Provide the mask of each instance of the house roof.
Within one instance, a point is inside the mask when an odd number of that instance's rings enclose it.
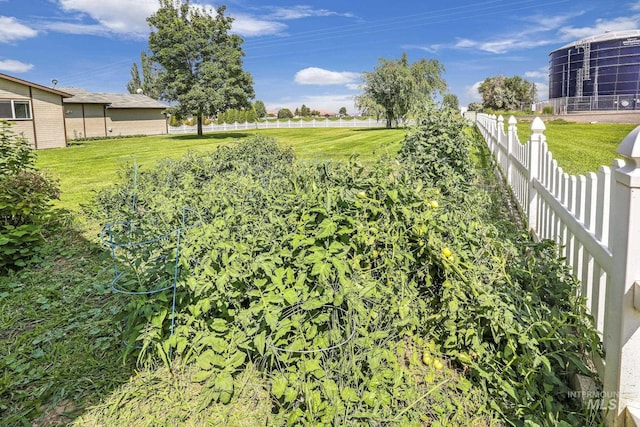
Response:
[[[0,73],[0,79],[4,79],[10,81],[28,86],[59,95],[64,98],[68,98],[73,96],[72,94],[65,92],[61,90],[48,87],[31,82],[15,77]]]
[[[110,108],[138,108],[167,109],[168,105],[142,94],[124,94],[102,93],[92,93],[80,88],[67,87],[69,88],[60,88],[73,95],[71,98],[64,99],[64,104],[103,104]]]

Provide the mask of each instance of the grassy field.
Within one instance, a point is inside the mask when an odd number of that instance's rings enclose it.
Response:
[[[620,157],[616,152],[620,143],[628,133],[636,127],[635,125],[619,124],[602,124],[574,123],[558,121],[546,122],[545,133],[550,150],[564,171],[570,174],[585,174],[591,171],[597,171],[600,165],[610,166],[613,160]],[[531,133],[531,122],[518,122],[518,134],[521,142],[527,141]]]
[[[72,144],[67,148],[48,150],[38,152],[38,167],[48,170],[61,179],[62,198],[57,206],[76,210],[80,204],[90,198],[93,191],[106,187],[117,179],[117,171],[125,163],[135,161],[142,167],[152,167],[157,160],[164,158],[178,158],[188,151],[206,152],[214,150],[217,146],[230,143],[258,133],[276,138],[281,143],[292,146],[299,157],[309,159],[346,158],[353,154],[358,154],[364,161],[384,152],[394,154],[399,148],[399,142],[403,139],[405,131],[401,129],[343,129],[337,128],[315,129],[276,129],[247,132],[242,131],[206,134],[202,138],[195,135],[185,135],[159,136],[93,141]]]

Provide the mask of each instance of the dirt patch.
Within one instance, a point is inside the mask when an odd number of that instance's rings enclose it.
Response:
[[[45,411],[40,419],[32,423],[32,427],[49,427],[62,425],[66,425],[74,419],[77,415],[78,408],[74,402],[65,399],[59,402],[55,407]]]

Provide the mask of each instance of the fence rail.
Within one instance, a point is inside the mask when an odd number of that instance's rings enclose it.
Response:
[[[476,123],[527,221],[530,232],[541,239],[550,239],[559,244],[561,253],[581,282],[580,295],[586,298],[588,308],[602,337],[605,354],[604,360],[596,361],[596,366],[603,381],[603,408],[616,409],[608,411],[606,421],[608,426],[640,425],[640,125],[622,141],[617,151],[625,160],[614,160],[612,167],[601,166],[597,173],[576,176],[565,173],[549,151],[544,133],[545,125],[538,117],[531,124],[531,135],[526,144],[521,144],[518,138],[515,117],[509,117],[506,133],[503,116],[477,114]]]
[[[571,112],[582,112],[621,111],[640,111],[640,94],[629,94],[625,95],[607,95],[557,98],[535,103],[535,111],[540,112],[546,106],[552,106],[555,114],[565,114]]]
[[[318,119],[306,120],[290,120],[286,121],[272,120],[251,123],[247,122],[242,123],[222,124],[215,124],[203,125],[203,133],[226,131],[262,129],[313,128],[361,128],[386,127],[386,122],[382,120],[352,118],[347,120],[343,119],[334,120],[330,119],[316,120]],[[197,126],[190,126],[184,125],[179,127],[169,126],[169,134],[191,134],[197,132]]]

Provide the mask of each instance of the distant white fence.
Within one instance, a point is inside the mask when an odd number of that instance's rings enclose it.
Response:
[[[203,125],[203,133],[226,131],[264,129],[312,128],[362,128],[385,127],[387,123],[383,120],[365,119],[351,118],[353,119],[339,119],[335,120],[329,119],[293,120],[284,121],[276,120],[267,120],[259,122],[249,123],[250,122],[227,124],[215,124]],[[197,132],[197,126],[188,126],[184,125],[179,127],[169,126],[169,134],[191,134]]]
[[[535,111],[540,112],[546,106],[552,106],[555,114],[564,114],[572,112],[582,112],[623,111],[640,111],[640,97],[635,94],[630,95],[606,95],[573,97],[561,97],[535,103]]]
[[[518,140],[515,117],[510,117],[506,134],[503,116],[477,114],[476,123],[527,221],[530,231],[540,239],[551,239],[561,245],[561,253],[581,281],[580,295],[585,297],[596,326],[602,337],[606,354],[603,361],[595,361],[604,386],[602,397],[603,409],[610,409],[607,414],[607,426],[640,425],[640,126],[631,132],[622,142],[617,151],[625,160],[614,160],[612,167],[601,166],[597,173],[575,176],[563,172],[549,150],[544,133],[545,125],[539,117],[532,122],[530,140],[524,145]]]

